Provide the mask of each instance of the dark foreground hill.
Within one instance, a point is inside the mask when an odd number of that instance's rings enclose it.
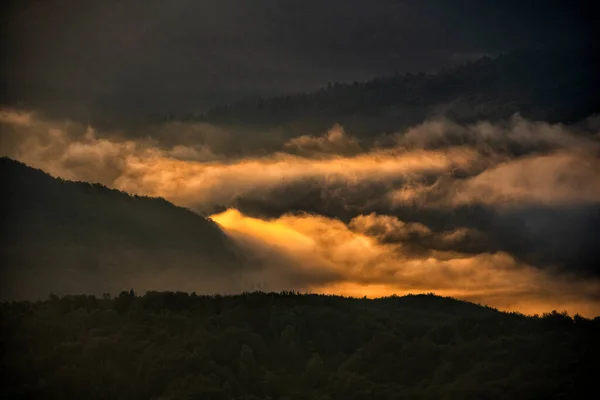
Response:
[[[374,300],[288,293],[250,293],[234,296],[200,296],[178,292],[150,292],[141,297],[125,291],[117,298],[85,296],[52,297],[44,302],[0,303],[1,367],[1,390],[3,399],[289,399],[569,399],[596,398],[597,385],[594,379],[599,352],[600,319],[590,320],[554,312],[538,317],[509,314],[457,300],[428,295],[383,298]]]
[[[0,158],[0,190],[2,194],[0,255],[1,264],[0,281],[0,298],[44,298],[50,293],[95,293],[114,292],[124,287],[197,290],[201,288],[188,284],[207,280],[214,273],[226,280],[228,268],[239,268],[241,264],[236,248],[216,224],[186,209],[177,207],[163,199],[134,196],[96,184],[67,181],[51,177],[45,173],[8,158]],[[216,283],[213,290],[220,290]]]

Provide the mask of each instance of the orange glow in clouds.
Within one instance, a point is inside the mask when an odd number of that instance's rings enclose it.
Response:
[[[431,251],[424,255],[404,251],[403,243],[385,244],[356,230],[370,219],[376,222],[378,217],[374,215],[357,217],[348,226],[340,221],[314,215],[285,215],[277,219],[263,220],[245,216],[233,208],[210,217],[228,232],[260,240],[285,252],[300,271],[308,266],[337,274],[343,278],[334,282],[308,284],[298,290],[358,297],[377,297],[398,294],[432,292],[441,295],[450,296],[490,305],[505,310],[533,313],[540,313],[555,309],[565,309],[585,315],[596,315],[600,313],[600,301],[590,301],[600,290],[600,283],[596,281],[557,281],[543,271],[518,262],[506,253],[485,253],[470,255],[453,252]]]
[[[358,215],[348,224],[318,215],[284,215],[275,219],[251,218],[232,208],[239,197],[254,193],[274,202],[270,190],[283,184],[314,180],[324,187],[331,183],[349,187],[364,183],[380,182],[389,191],[371,199],[392,209],[409,203],[425,207],[437,207],[451,213],[457,205],[484,204],[497,209],[525,204],[570,205],[600,202],[599,164],[594,152],[599,150],[597,141],[569,132],[565,127],[515,120],[508,128],[485,123],[465,128],[448,122],[427,122],[399,135],[397,145],[386,149],[375,147],[363,149],[338,126],[322,136],[301,136],[282,144],[280,151],[260,156],[248,155],[234,159],[216,155],[206,146],[181,144],[165,147],[150,139],[124,139],[123,135],[101,136],[94,129],[74,123],[60,123],[37,118],[34,114],[0,110],[1,153],[66,179],[96,182],[131,193],[163,197],[176,204],[198,210],[218,205],[231,208],[211,217],[235,239],[259,244],[257,252],[266,268],[262,277],[272,290],[292,287],[299,290],[372,297],[413,292],[432,292],[483,303],[503,309],[530,313],[564,309],[592,316],[600,314],[599,280],[558,277],[518,261],[506,252],[465,254],[447,249],[478,234],[463,227],[447,232],[433,232],[425,225],[405,222],[388,215]],[[514,158],[501,151],[494,151],[496,141],[499,149],[508,147],[506,143],[531,146],[540,143],[547,148],[558,149],[548,154],[534,153],[524,158]],[[443,147],[431,145],[445,140],[448,129],[465,139],[460,143]],[[439,246],[417,250],[410,243],[416,239],[435,242]],[[463,180],[453,177],[456,170],[469,171],[473,176]],[[425,184],[425,175],[434,175],[439,178],[434,184]],[[400,179],[404,182],[402,187],[392,187],[391,182]],[[296,282],[293,272],[302,273],[303,281]],[[323,190],[324,202],[330,194]],[[282,257],[275,260],[271,255],[276,253]]]

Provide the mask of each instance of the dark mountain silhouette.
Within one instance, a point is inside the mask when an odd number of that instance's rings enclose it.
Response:
[[[410,74],[374,79],[368,82],[347,84],[336,83],[313,93],[301,93],[265,99],[254,99],[214,108],[206,112],[202,119],[213,123],[258,126],[286,125],[324,129],[334,123],[340,123],[352,130],[375,133],[399,129],[422,121],[427,118],[442,115],[461,122],[467,122],[484,119],[488,120],[505,119],[516,113],[528,118],[557,122],[574,122],[600,110],[600,80],[597,71],[600,66],[600,57],[596,53],[573,50],[528,50],[515,52],[494,58],[485,57],[465,65],[435,74]]]
[[[2,263],[1,277],[2,285],[0,295],[4,298],[46,297],[49,292],[62,293],[101,293],[126,287],[155,288],[203,286],[197,280],[215,273],[227,277],[227,269],[240,267],[240,256],[235,246],[215,223],[181,207],[177,207],[163,199],[135,196],[96,184],[61,180],[8,158],[0,158],[0,183],[3,199],[1,218],[2,236],[0,243]]]

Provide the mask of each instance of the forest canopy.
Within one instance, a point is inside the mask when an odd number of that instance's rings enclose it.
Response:
[[[460,399],[581,398],[593,388],[594,364],[600,354],[597,339],[600,329],[600,317],[593,320],[554,311],[540,316],[503,313],[491,308],[431,294],[373,299],[301,294],[293,292],[271,293],[254,292],[231,296],[207,296],[177,292],[150,292],[138,297],[131,289],[115,297],[106,294],[101,298],[85,295],[51,296],[45,301],[4,303],[0,305],[2,344],[2,398],[123,399]]]

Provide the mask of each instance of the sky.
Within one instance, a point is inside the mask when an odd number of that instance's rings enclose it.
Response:
[[[316,0],[294,1],[268,0],[115,0],[84,2],[73,0],[21,0],[2,2],[0,99],[3,104],[45,109],[61,114],[106,112],[123,115],[199,111],[207,107],[259,95],[315,90],[330,82],[363,80],[395,73],[436,71],[486,55],[493,55],[521,48],[589,45],[594,28],[593,2],[548,0],[506,1],[380,0],[373,2],[354,0]]]
[[[487,55],[495,55],[525,48],[593,46],[592,2],[540,1],[356,1],[127,0],[123,1],[25,0],[2,2],[0,97],[0,156],[8,156],[62,178],[99,183],[131,193],[161,197],[213,219],[263,266],[258,273],[244,278],[250,285],[236,289],[293,290],[361,296],[433,292],[513,311],[539,313],[556,309],[591,316],[600,315],[600,272],[595,260],[600,259],[600,117],[596,114],[570,125],[529,120],[517,114],[506,120],[459,123],[438,115],[390,133],[365,137],[334,123],[326,130],[285,133],[276,128],[247,128],[177,120],[136,126],[101,127],[79,117],[88,113],[115,113],[125,118],[153,113],[185,113],[252,96],[313,90],[333,81],[352,81],[405,72],[434,72]]]

